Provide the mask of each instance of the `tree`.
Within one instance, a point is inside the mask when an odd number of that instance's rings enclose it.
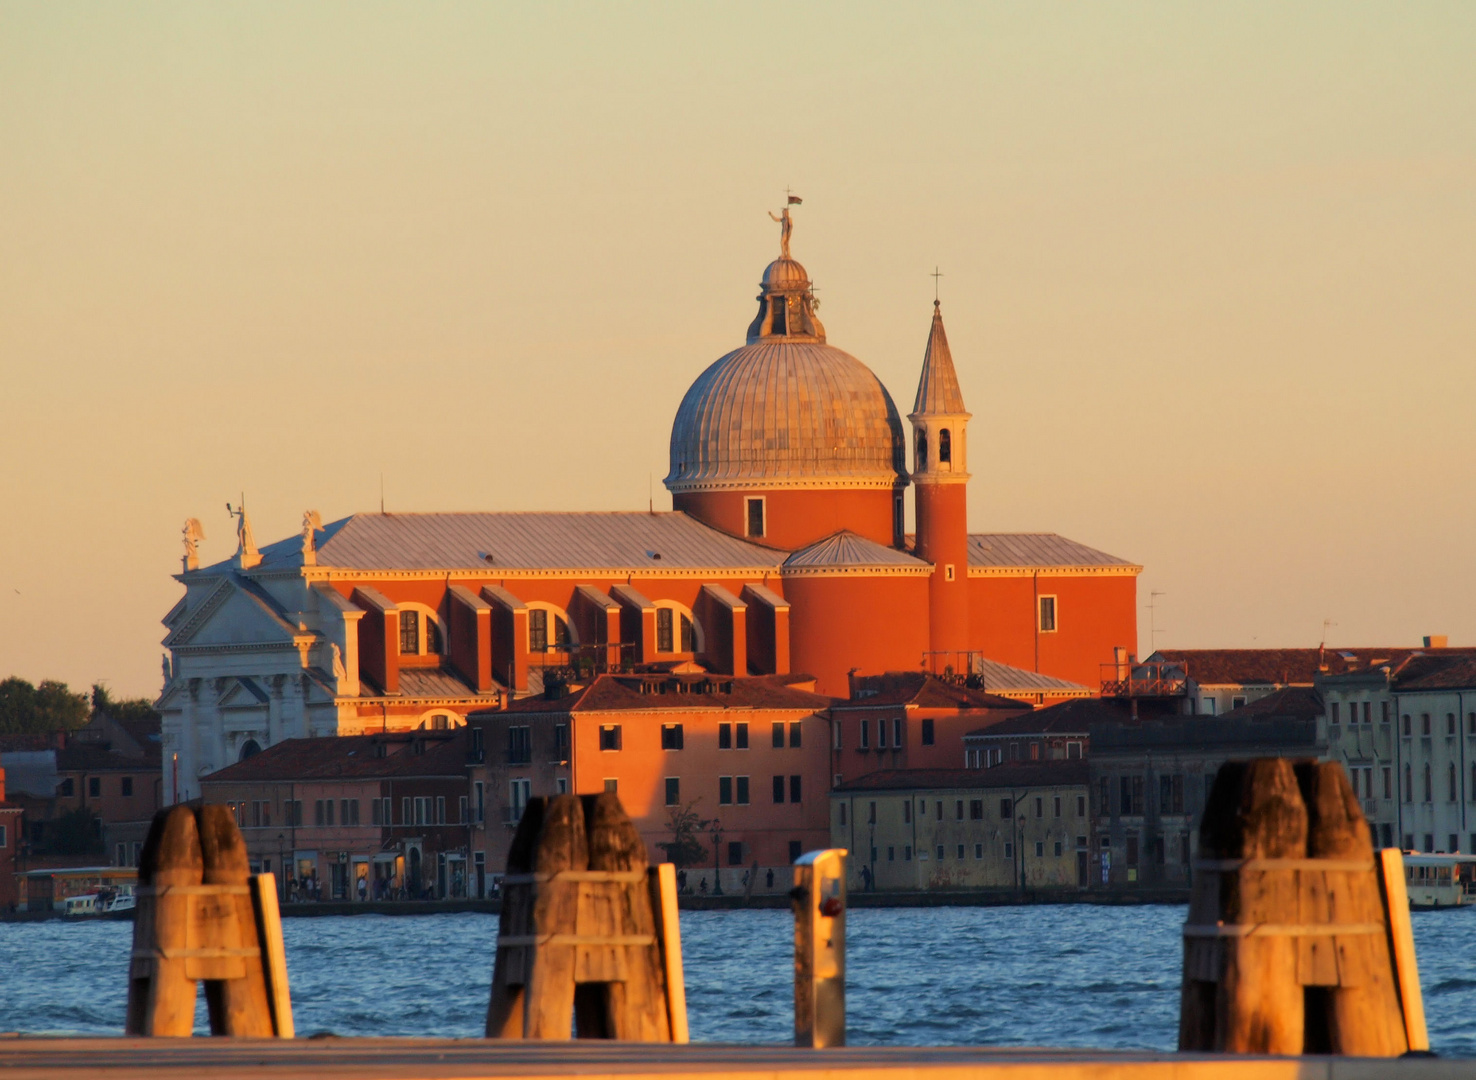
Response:
[[[711,819],[701,819],[695,808],[700,801],[700,797],[682,805],[668,807],[668,827],[673,839],[669,842],[661,842],[656,845],[666,853],[667,859],[679,868],[695,866],[705,858],[706,845],[700,838],[712,823]]]
[[[99,683],[92,686],[92,710],[95,715],[99,713],[104,714],[118,721],[156,724],[162,719],[148,698],[138,698],[113,700],[104,684]]]
[[[88,701],[85,695],[73,693],[65,683],[53,680],[43,680],[38,687],[17,676],[0,681],[0,734],[36,734],[72,730],[82,726],[88,721]]]

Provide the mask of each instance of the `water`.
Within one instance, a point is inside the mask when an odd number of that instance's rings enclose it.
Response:
[[[1005,908],[859,909],[848,913],[848,1040],[854,1044],[970,1044],[1172,1049],[1176,1042],[1183,907],[1099,907],[1075,905]],[[468,913],[408,917],[365,916],[286,919],[284,933],[298,1034],[480,1036],[489,992],[495,916]],[[0,1029],[37,1033],[121,1034],[130,923],[0,923]],[[792,1033],[792,919],[787,911],[683,912],[682,927],[692,1038],[705,1041],[784,1042]],[[1414,926],[1432,1045],[1442,1055],[1476,1057],[1476,909],[1414,913]]]

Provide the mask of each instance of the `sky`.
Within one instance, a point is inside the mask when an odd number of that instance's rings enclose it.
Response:
[[[1413,644],[1431,632],[1476,645],[1476,425],[1476,4],[1009,4],[0,4],[0,673],[153,696],[160,689],[161,620],[178,598],[182,522],[200,518],[209,562],[235,550],[226,505],[244,496],[259,543],[294,533],[308,508],[332,520],[384,503],[390,511],[645,508],[666,508],[667,438],[680,396],[705,366],[742,342],[787,188],[800,195],[792,248],[818,285],[829,341],[872,366],[905,412],[915,391],[938,266],[942,309],[971,421],[970,527],[977,531],[1054,531],[1142,564],[1139,648]]]

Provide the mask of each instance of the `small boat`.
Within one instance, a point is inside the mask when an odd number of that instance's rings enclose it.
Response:
[[[70,918],[78,918],[120,915],[135,910],[136,900],[132,884],[113,887],[104,887],[97,892],[70,897],[65,900],[63,912],[64,916]]]
[[[1431,909],[1463,906],[1476,902],[1476,855],[1404,852],[1404,860],[1407,895],[1412,909]]]

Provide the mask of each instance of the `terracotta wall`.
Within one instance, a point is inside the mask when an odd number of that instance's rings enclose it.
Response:
[[[1136,578],[1129,575],[1011,577],[979,577],[970,579],[971,647],[1000,662],[1077,682],[1094,690],[1100,687],[1101,665],[1112,661],[1114,645],[1137,651],[1137,603]],[[1037,595],[1057,596],[1057,632],[1042,634],[1036,632]]]
[[[785,580],[785,594],[791,603],[791,670],[816,676],[817,692],[843,698],[849,691],[848,672],[854,667],[864,674],[919,669],[929,645],[928,618],[928,578],[920,576],[872,577],[796,577]]]

